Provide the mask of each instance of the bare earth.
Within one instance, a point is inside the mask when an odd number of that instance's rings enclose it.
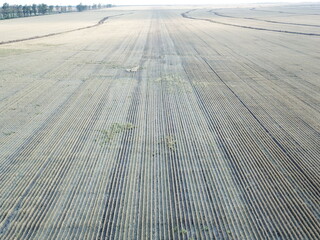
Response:
[[[194,7],[165,7],[117,8],[94,12],[75,13],[0,21],[0,239],[256,239],[317,239],[320,235],[320,25],[319,5],[292,5],[288,6],[252,6],[236,8]]]

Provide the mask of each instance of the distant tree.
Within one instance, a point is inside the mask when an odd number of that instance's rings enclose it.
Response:
[[[16,10],[17,6],[18,5],[11,5],[9,8],[9,18],[13,18],[16,16],[17,8]]]
[[[4,20],[5,19],[10,18],[10,7],[8,3],[4,3],[2,7],[3,14],[2,12],[3,15]]]
[[[51,14],[55,11],[60,13],[63,12],[70,12],[74,10],[73,6],[69,5],[70,6],[60,6],[56,5],[56,6],[51,5],[49,6],[45,4],[41,4],[25,5],[24,6],[20,5],[10,5],[7,3],[3,3],[2,8],[0,5],[0,19],[6,19],[18,17],[26,17],[34,15],[34,16],[42,14],[43,15],[47,14]],[[87,5],[82,5],[82,3],[81,3],[75,7],[79,11],[89,10],[92,7]],[[94,9],[99,8],[101,5],[94,4],[93,10]]]
[[[28,15],[31,16],[32,14],[32,6],[28,5],[27,4]]]
[[[54,7],[53,5],[50,5],[48,8],[49,13],[52,14]]]
[[[17,9],[17,5],[12,5],[11,7],[10,5],[9,12],[9,18],[15,18],[16,17]]]
[[[40,16],[42,8],[41,4],[38,4],[37,7],[37,11]]]
[[[45,4],[40,4],[36,7],[38,8],[38,12],[44,15],[45,14],[46,14],[48,10],[48,6]]]
[[[86,10],[87,10],[88,6],[84,5],[83,6],[81,2],[80,4],[76,6],[77,10],[80,12]]]
[[[16,5],[17,17],[23,17],[24,16],[23,7],[22,5],[18,5],[17,7]]]
[[[24,17],[28,16],[28,14],[27,5],[24,5],[22,9]]]
[[[32,11],[34,15],[37,15],[37,5],[35,4],[33,4],[31,8],[32,8]]]
[[[42,14],[46,14],[47,13],[49,9],[48,5],[44,4],[40,4],[42,5]]]
[[[56,11],[60,13],[61,11],[61,7],[58,5],[55,6]]]

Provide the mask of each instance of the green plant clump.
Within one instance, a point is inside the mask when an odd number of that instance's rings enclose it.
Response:
[[[136,127],[131,123],[123,123],[125,124],[117,123],[112,123],[112,125],[107,130],[103,130],[101,131],[103,135],[102,138],[102,144],[110,143],[114,138],[114,137],[120,133],[129,130],[131,130]]]

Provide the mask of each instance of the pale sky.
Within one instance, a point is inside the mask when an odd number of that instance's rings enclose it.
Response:
[[[154,5],[167,4],[171,5],[178,4],[184,5],[182,4],[231,4],[250,3],[269,2],[267,3],[287,2],[291,2],[295,3],[300,2],[320,2],[320,0],[305,0],[307,1],[299,0],[285,0],[281,1],[273,0],[0,0],[1,7],[3,3],[6,2],[10,4],[18,4],[25,5],[23,4],[44,3],[50,5],[76,5],[80,3],[84,4],[88,4],[92,5],[94,3],[98,4],[99,3],[103,4],[126,5]]]

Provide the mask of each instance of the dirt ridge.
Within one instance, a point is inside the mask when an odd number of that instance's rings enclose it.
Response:
[[[220,22],[215,20],[204,18],[200,18],[192,17],[187,14],[191,12],[191,11],[195,11],[197,9],[193,9],[193,10],[182,13],[181,16],[185,18],[196,20],[205,21],[214,23],[224,25],[242,28],[256,30],[273,32],[277,32],[282,33],[299,35],[312,36],[320,36],[320,34],[312,33],[296,32],[292,31],[280,30],[271,29],[255,27],[248,26],[235,24],[227,23]]]
[[[70,30],[53,33],[48,34],[39,36],[35,36],[27,38],[12,40],[8,41],[4,41],[0,42],[0,45],[3,45],[13,43],[22,42],[37,39],[45,38],[59,35],[73,32],[82,30],[87,29],[93,28],[103,24],[110,18],[121,16],[129,14],[133,14],[131,13],[125,13],[123,14],[119,14],[105,17],[102,19],[97,23],[93,25],[88,26],[74,29]]]

